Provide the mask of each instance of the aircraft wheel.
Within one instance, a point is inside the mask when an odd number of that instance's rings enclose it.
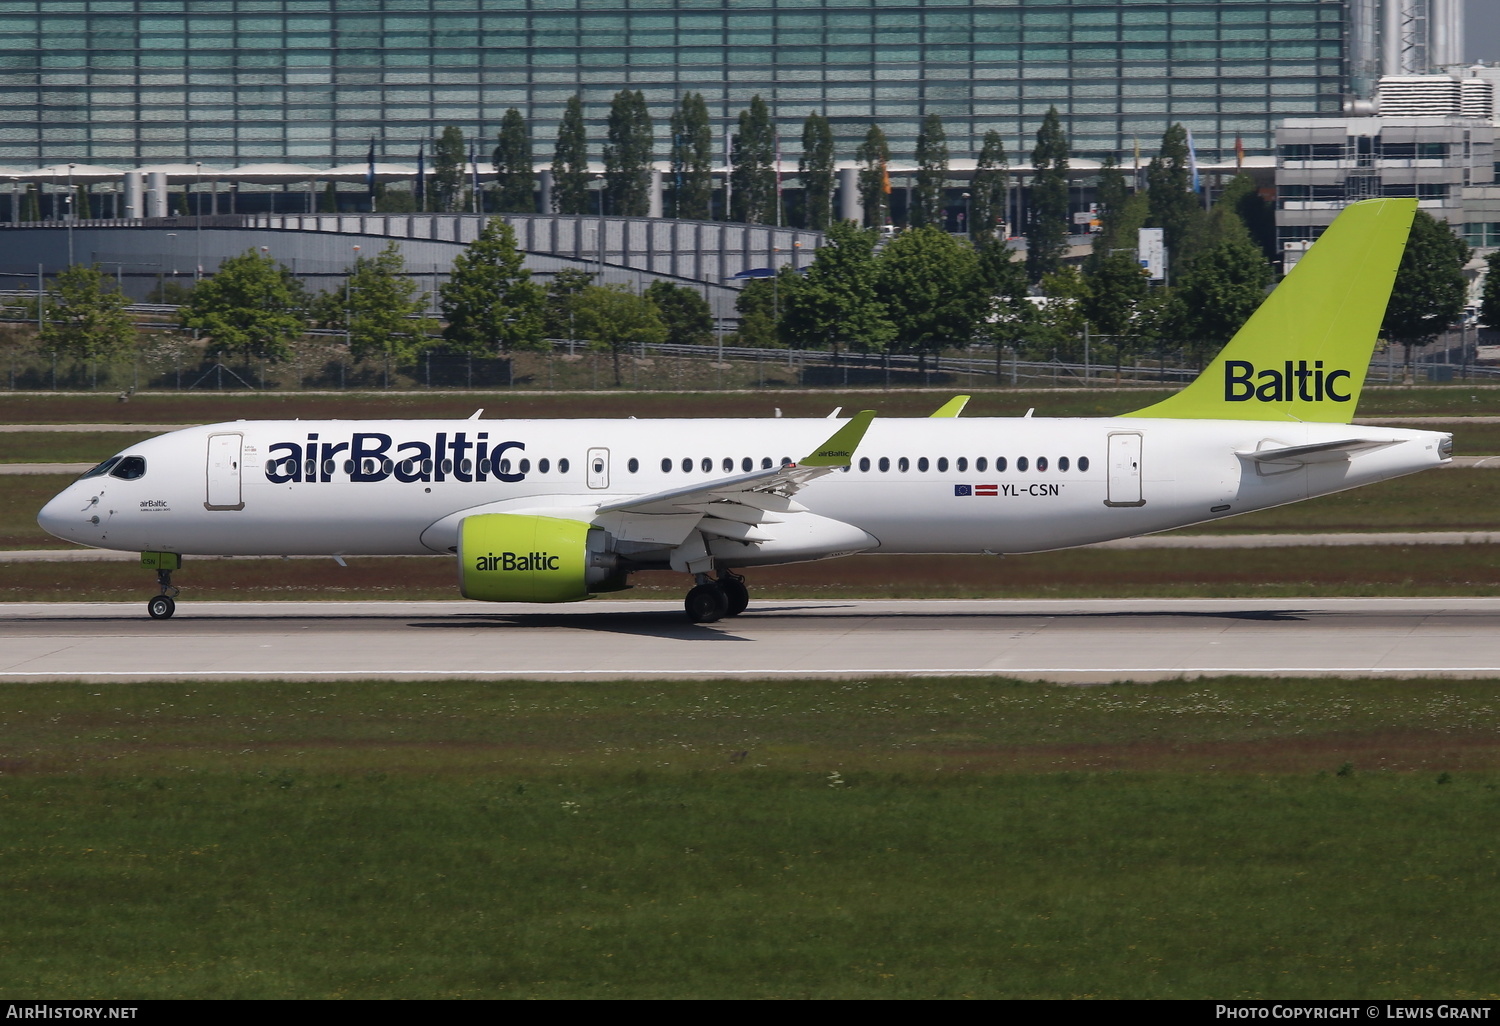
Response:
[[[175,613],[175,601],[171,596],[159,595],[148,600],[148,613],[152,619],[168,619]]]
[[[721,586],[712,582],[695,586],[688,594],[685,601],[685,608],[689,621],[695,623],[713,623],[725,616],[729,608],[729,600]]]
[[[748,605],[749,597],[748,587],[742,577],[724,572],[718,577],[718,584],[724,593],[727,601],[726,616],[736,616],[745,611]]]

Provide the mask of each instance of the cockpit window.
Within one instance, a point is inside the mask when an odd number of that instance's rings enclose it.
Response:
[[[80,480],[101,476],[109,472],[122,458],[116,455],[94,467],[82,475]]]
[[[126,456],[109,472],[111,476],[124,480],[133,480],[143,477],[146,472],[146,461],[140,456]]]

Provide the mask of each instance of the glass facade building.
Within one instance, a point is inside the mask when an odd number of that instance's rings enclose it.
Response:
[[[1348,5],[1342,0],[625,0],[0,0],[0,165],[27,167],[69,161],[124,166],[193,160],[222,167],[276,161],[327,166],[362,162],[373,137],[380,160],[414,164],[417,147],[452,123],[491,146],[505,109],[515,106],[530,120],[538,162],[549,162],[563,106],[575,92],[584,100],[592,154],[598,158],[610,98],[622,87],[642,90],[656,123],[658,160],[667,156],[667,118],[684,91],[702,92],[717,123],[717,143],[756,93],[770,103],[780,125],[784,156],[794,167],[803,117],[823,110],[835,127],[838,159],[849,161],[871,123],[885,130],[897,161],[910,160],[922,115],[941,115],[953,159],[973,158],[987,130],[999,130],[1013,159],[1030,152],[1041,117],[1056,105],[1077,155],[1131,160],[1136,145],[1148,159],[1168,124],[1180,121],[1193,132],[1200,159],[1232,161],[1237,137],[1251,153],[1273,153],[1273,125],[1284,117],[1337,114],[1348,86]]]

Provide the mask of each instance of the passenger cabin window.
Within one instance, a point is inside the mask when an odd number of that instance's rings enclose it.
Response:
[[[143,477],[146,471],[146,463],[143,457],[136,456],[125,456],[109,472],[110,476],[125,480],[133,480]]]
[[[1029,462],[1027,457],[1019,457],[1016,464],[1018,472],[1026,472],[1029,467]],[[1000,463],[1005,458],[1000,458],[997,462],[998,467]]]
[[[563,458],[558,460],[558,472],[561,474],[565,474],[568,472],[570,464],[568,459]]]
[[[948,470],[949,460],[945,457],[940,457],[937,461],[937,470],[940,472],[945,472]]]
[[[903,456],[898,459],[898,471],[905,473],[910,469],[910,462],[908,458]]]
[[[926,472],[929,468],[929,461],[927,457],[922,457],[918,459],[917,468],[919,472]]]
[[[982,473],[986,471],[988,466],[987,458],[983,457],[978,457],[975,462],[975,468],[976,472]],[[1004,470],[1003,466],[998,466],[998,469]]]
[[[881,473],[888,472],[890,468],[890,461],[888,457],[880,457],[879,459],[878,466]]]
[[[966,472],[968,468],[968,460],[964,457],[960,457],[956,459],[956,469],[960,472]]]
[[[753,460],[748,457],[744,457],[741,462],[741,466],[742,472],[749,472],[753,470]]]
[[[1058,467],[1059,471],[1064,472],[1068,471],[1070,466],[1070,461],[1068,457],[1064,456],[1059,458],[1058,463]]]
[[[862,457],[859,462],[859,470],[862,472],[868,472],[870,469],[871,463],[868,457]]]
[[[667,473],[671,471],[672,467],[672,460],[669,458],[663,458],[661,461],[661,469],[663,473]]]
[[[1005,472],[1008,467],[1008,462],[1006,457],[998,457],[995,462],[995,470],[998,472]],[[1024,461],[1018,464],[1020,470],[1025,470]]]
[[[633,474],[638,472],[639,468],[639,460],[633,457],[628,460],[627,465],[628,472]],[[541,473],[547,473],[547,460],[544,459],[539,462],[539,469]]]
[[[1037,457],[1035,462],[1037,471],[1042,472],[1046,471],[1048,468],[1048,461],[1046,457]]]

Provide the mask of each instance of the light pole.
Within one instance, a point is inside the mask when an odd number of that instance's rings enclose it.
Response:
[[[195,161],[196,177],[196,193],[195,200],[196,222],[195,232],[196,242],[196,256],[194,280],[195,284],[200,281],[203,269],[202,246],[202,232],[201,161]]]
[[[69,162],[68,166],[67,223],[68,253],[68,261],[69,267],[73,266],[74,260],[73,235],[74,191],[72,180],[72,174],[75,164]]]

